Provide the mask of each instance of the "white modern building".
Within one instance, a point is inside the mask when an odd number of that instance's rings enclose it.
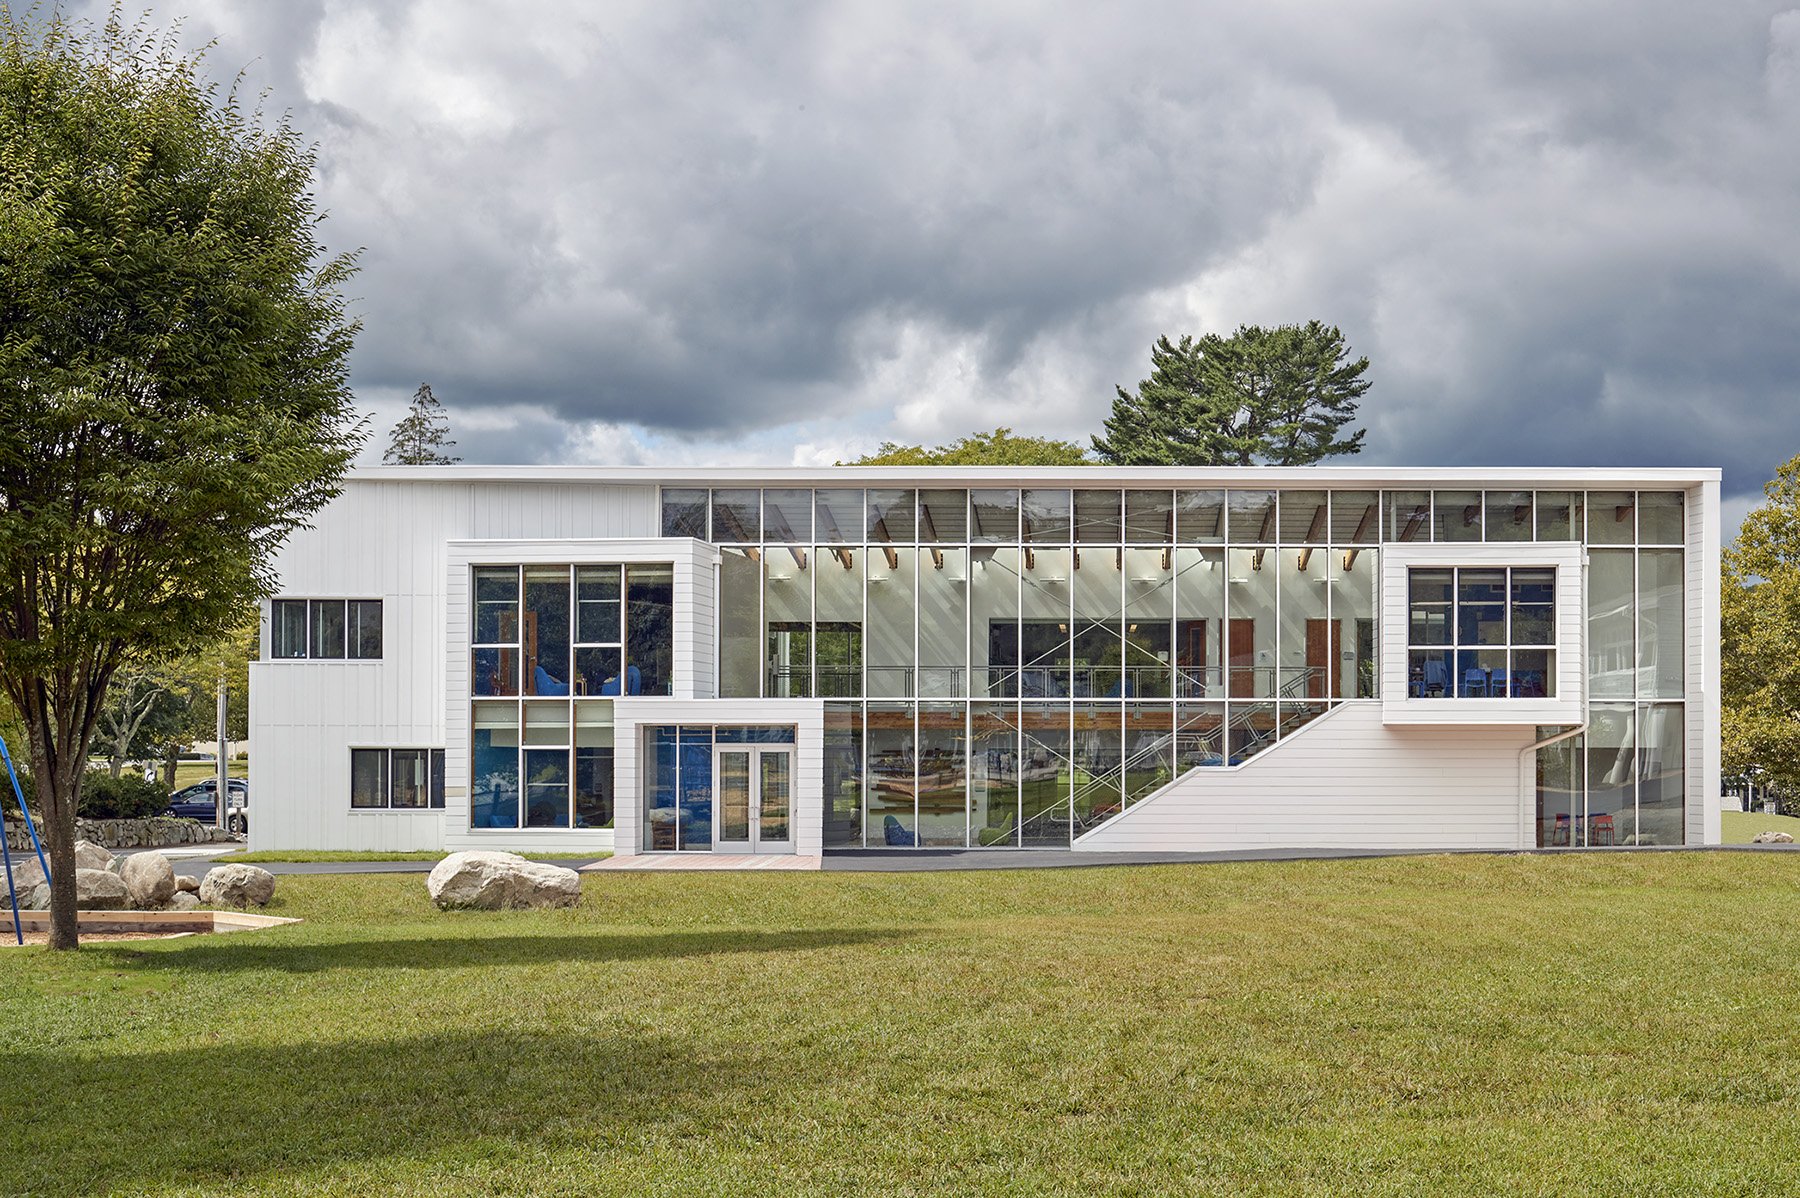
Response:
[[[1260,847],[1483,848],[1705,844],[1719,841],[1718,476],[1717,470],[893,468],[663,470],[452,466],[363,469],[282,555],[251,680],[251,847],[382,850],[492,848],[546,851],[797,853],[916,846],[1195,851]]]

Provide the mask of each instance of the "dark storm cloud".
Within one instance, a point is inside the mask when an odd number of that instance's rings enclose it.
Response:
[[[215,68],[250,72],[320,145],[320,188],[334,245],[365,245],[356,383],[382,413],[425,378],[479,436],[463,440],[467,457],[619,460],[661,455],[827,461],[881,440],[941,438],[1000,423],[1071,437],[1096,429],[1115,383],[1141,378],[1154,336],[1319,317],[1338,324],[1373,362],[1368,460],[1418,463],[1721,464],[1741,492],[1800,447],[1800,406],[1788,398],[1799,369],[1800,14],[1757,3],[1438,3],[1370,5],[896,6],[892,5],[584,6],[405,4],[199,5],[189,33],[219,39]]]

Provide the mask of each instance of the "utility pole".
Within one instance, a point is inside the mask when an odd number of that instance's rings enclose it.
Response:
[[[228,800],[229,796],[227,758],[227,684],[225,672],[221,669],[217,684],[216,728],[217,740],[216,785],[216,826],[223,828],[228,826]]]

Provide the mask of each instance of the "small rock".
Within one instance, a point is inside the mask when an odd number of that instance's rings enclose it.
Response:
[[[103,869],[77,868],[75,875],[77,910],[121,910],[127,907],[129,898],[125,884],[118,875]]]
[[[133,906],[148,910],[163,906],[178,891],[172,865],[162,853],[147,851],[132,854],[124,858],[119,868],[119,876],[124,883]]]
[[[274,874],[255,866],[240,863],[212,867],[199,883],[198,900],[202,906],[245,909],[252,905],[263,906],[270,902],[275,886]]]
[[[178,911],[187,911],[196,909],[200,906],[197,894],[187,891],[177,891],[167,903],[167,909]]]
[[[76,840],[74,848],[75,864],[78,869],[108,870],[113,864],[113,856],[110,851],[100,845],[85,839]]]
[[[177,874],[175,878],[175,884],[178,892],[197,893],[199,889],[199,879],[189,875]]]
[[[1753,838],[1751,843],[1758,844],[1781,844],[1794,843],[1794,837],[1786,832],[1769,830],[1757,833]]]
[[[441,909],[463,908],[485,910],[575,906],[581,900],[580,877],[574,870],[529,861],[513,853],[473,851],[452,853],[431,870],[426,883],[432,899]]]

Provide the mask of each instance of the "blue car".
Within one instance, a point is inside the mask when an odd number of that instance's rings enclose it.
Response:
[[[186,787],[172,796],[167,814],[174,817],[195,819],[211,824],[216,818],[216,780],[208,779],[200,783]],[[244,779],[228,779],[228,800],[227,827],[230,831],[242,834],[247,832],[248,784]]]

